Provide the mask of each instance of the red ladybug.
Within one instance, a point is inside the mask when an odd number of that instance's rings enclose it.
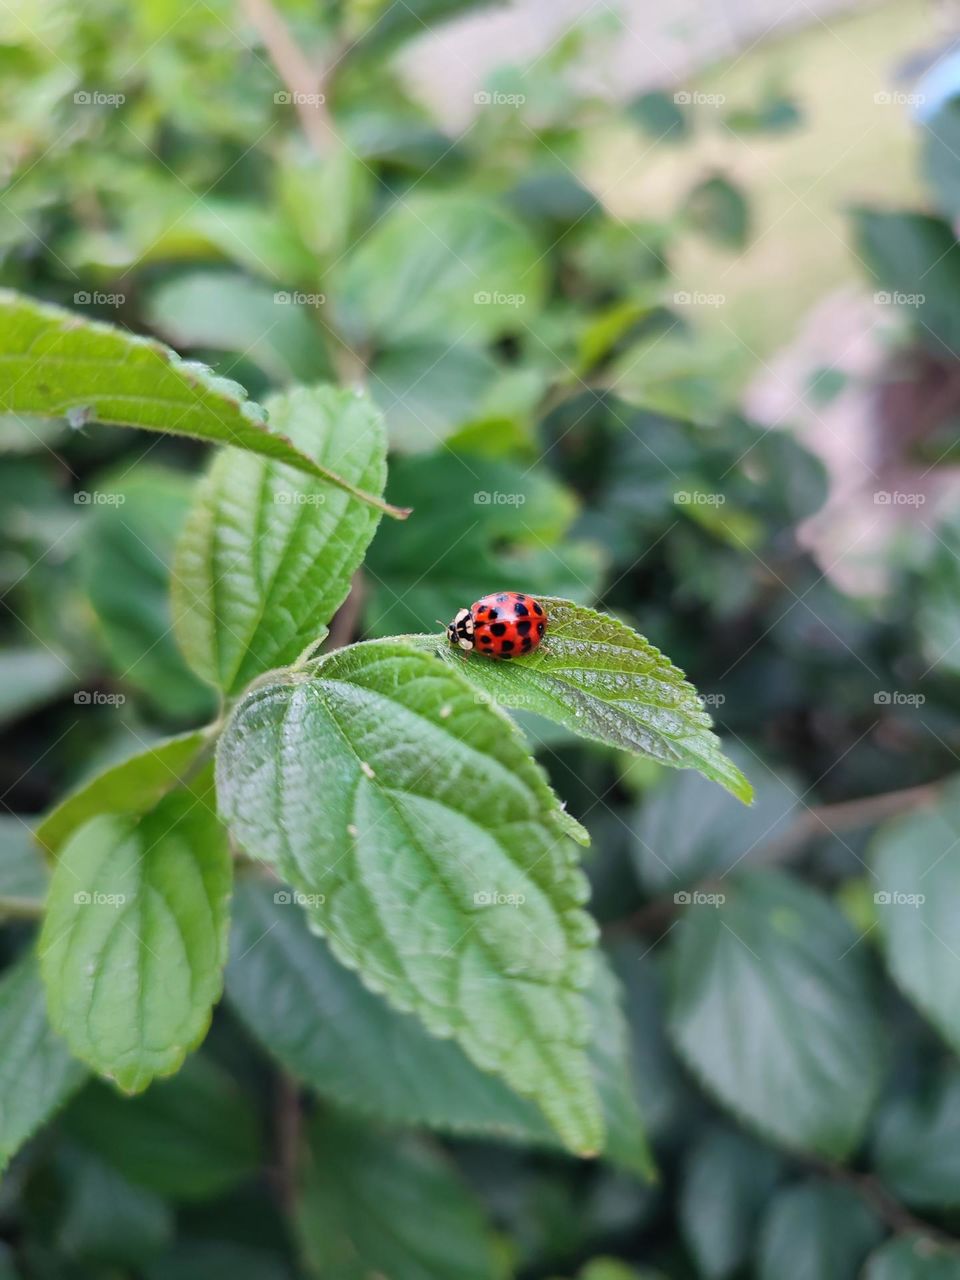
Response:
[[[483,597],[468,608],[460,609],[446,629],[450,644],[466,651],[474,650],[492,658],[507,659],[531,652],[539,646],[549,621],[546,611],[541,603],[531,596],[515,592],[501,592]]]

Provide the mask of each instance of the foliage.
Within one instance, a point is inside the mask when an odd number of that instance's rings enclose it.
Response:
[[[852,598],[812,556],[803,529],[830,493],[824,466],[792,434],[741,415],[736,361],[696,323],[671,266],[690,239],[738,256],[755,235],[751,192],[719,167],[699,172],[684,149],[710,129],[744,140],[801,126],[786,85],[711,117],[685,94],[645,93],[624,108],[591,98],[575,71],[612,33],[586,21],[542,59],[502,68],[471,104],[473,123],[455,136],[438,128],[404,70],[413,37],[472,7],[468,0],[190,8],[98,4],[51,8],[40,35],[7,16],[2,134],[12,157],[0,219],[0,474],[4,815],[0,823],[0,1215],[0,1276],[340,1278],[650,1280],[655,1276],[941,1280],[960,1275],[958,879],[956,522],[935,516],[890,559],[887,593]],[[957,350],[955,106],[945,105],[923,147],[935,212],[860,208],[851,232],[876,284],[904,306],[891,349],[897,370],[952,359]],[[644,220],[619,218],[583,176],[599,128],[669,151],[685,176],[673,210]],[[543,647],[509,664],[450,649],[441,628],[458,608],[501,586],[538,594],[551,617]],[[311,85],[288,85],[290,49],[327,71]]]

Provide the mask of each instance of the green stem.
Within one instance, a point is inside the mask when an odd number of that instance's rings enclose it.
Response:
[[[19,919],[38,919],[43,917],[45,906],[43,900],[13,895],[0,895],[0,918]]]

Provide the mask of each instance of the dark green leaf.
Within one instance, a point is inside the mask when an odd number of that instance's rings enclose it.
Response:
[[[883,1236],[883,1224],[851,1188],[825,1181],[812,1181],[783,1189],[771,1204],[764,1221],[759,1241],[758,1280],[783,1280],[787,1275],[792,1280],[857,1280],[866,1256]]]
[[[928,1091],[902,1095],[892,1100],[880,1114],[874,1140],[874,1158],[880,1178],[898,1197],[910,1204],[925,1207],[955,1206],[960,1204],[960,1072],[952,1068],[942,1074]]]
[[[927,1237],[915,1235],[902,1237],[889,1242],[870,1256],[862,1280],[960,1280],[960,1251],[945,1246]]]
[[[691,904],[676,931],[671,968],[670,1032],[678,1051],[702,1082],[721,1102],[763,1134],[789,1147],[841,1158],[858,1143],[879,1087],[881,1064],[880,1030],[861,953],[854,949],[857,938],[837,909],[820,895],[781,874],[765,870],[723,883],[725,899],[720,905]]]

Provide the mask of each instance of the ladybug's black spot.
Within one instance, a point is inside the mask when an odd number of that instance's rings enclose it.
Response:
[[[486,617],[491,621],[495,619],[499,616],[499,611],[493,608],[489,608],[486,612]]]
[[[523,652],[528,652],[532,647],[532,640],[528,635],[523,641],[523,645],[522,646]]]
[[[491,625],[490,629],[492,634],[496,636],[501,637],[505,635],[507,631],[507,625],[502,622],[496,622]]]
[[[541,621],[542,622],[538,622],[537,627],[538,634],[542,636],[545,628],[545,624]]]
[[[480,636],[480,643],[486,646],[490,645],[493,643],[491,635],[484,634]]]
[[[517,601],[514,606],[514,612],[517,617],[527,617],[529,613],[525,603],[521,601]]]
[[[511,640],[502,640],[500,646],[500,651],[503,653],[510,653],[514,648],[514,642]]]
[[[519,635],[523,636],[527,636],[529,633],[532,625],[531,621],[528,619],[518,622],[516,625],[516,629]]]
[[[540,604],[534,601],[533,606],[534,611],[537,615],[542,616],[544,611]]]

